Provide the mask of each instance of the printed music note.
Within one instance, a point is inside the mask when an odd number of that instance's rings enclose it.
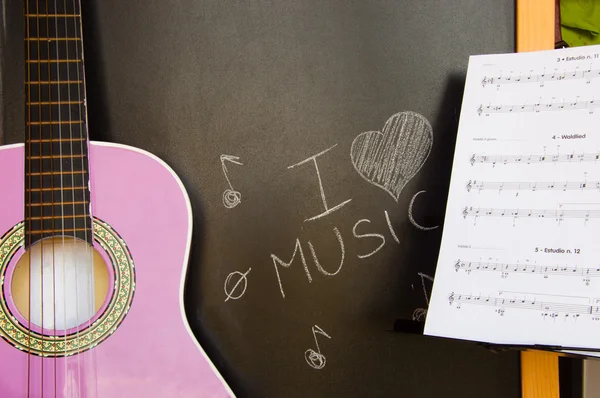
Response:
[[[320,334],[330,339],[332,338],[326,333],[317,325],[312,327],[312,331],[316,346],[317,352],[312,349],[305,350],[305,359],[309,366],[315,369],[319,370],[324,368],[326,363],[326,358],[321,353],[316,334]]]
[[[234,189],[228,177],[225,161],[228,161],[238,165],[244,165],[238,161],[240,157],[229,155],[221,155],[220,158],[224,175],[230,188],[225,190],[223,194],[223,203],[226,208],[230,209],[235,207],[241,203],[241,192],[234,190]]]

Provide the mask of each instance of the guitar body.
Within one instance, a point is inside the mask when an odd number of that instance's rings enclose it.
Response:
[[[27,329],[32,327],[18,311],[12,296],[11,281],[15,274],[15,265],[25,252],[23,243],[24,188],[24,145],[0,146],[0,185],[2,189],[0,212],[0,267],[0,366],[0,398],[43,397],[113,398],[126,397],[162,398],[207,397],[230,397],[232,393],[192,334],[183,311],[183,287],[190,247],[192,228],[191,206],[184,187],[171,169],[151,154],[131,147],[107,143],[90,142],[89,146],[90,184],[95,249],[105,262],[108,272],[108,294],[101,307],[87,325],[58,335],[45,331]]]

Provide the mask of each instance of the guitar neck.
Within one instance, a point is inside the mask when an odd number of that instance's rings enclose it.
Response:
[[[25,217],[26,247],[43,238],[61,235],[75,237],[91,242],[91,218],[89,208],[89,195],[88,142],[86,116],[81,9],[79,0],[24,0],[25,50],[26,127],[25,150]]]

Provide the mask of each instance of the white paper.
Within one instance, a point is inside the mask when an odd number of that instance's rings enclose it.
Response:
[[[442,242],[424,334],[502,344],[539,345],[600,349],[600,45],[531,53],[475,56],[470,58],[454,160]]]

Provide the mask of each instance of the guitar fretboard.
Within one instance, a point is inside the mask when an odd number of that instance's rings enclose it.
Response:
[[[90,197],[88,185],[89,177],[83,58],[83,46],[81,30],[81,16],[79,0],[24,0],[25,31],[25,88],[26,92],[25,197],[26,247],[43,238],[62,235],[77,237],[92,243],[92,228],[89,204]]]

